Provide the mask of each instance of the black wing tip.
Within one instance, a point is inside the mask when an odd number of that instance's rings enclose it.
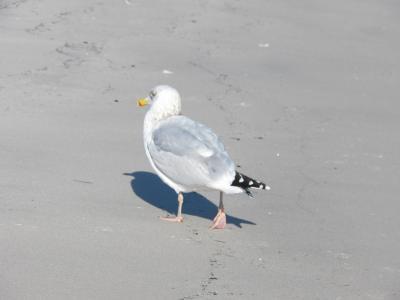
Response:
[[[243,189],[246,193],[248,195],[252,198],[253,196],[249,190],[251,188],[268,190],[271,188],[264,183],[249,177],[236,171],[235,174],[235,178],[232,183],[233,184],[230,185],[239,187]]]
[[[251,198],[255,198],[254,197],[250,190],[248,189],[244,189],[245,193]]]

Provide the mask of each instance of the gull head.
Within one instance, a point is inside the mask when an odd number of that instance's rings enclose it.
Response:
[[[165,85],[159,85],[152,89],[147,97],[138,100],[138,106],[143,107],[149,105],[148,113],[151,113],[155,118],[160,119],[171,116],[175,115],[179,115],[181,112],[181,99],[179,94],[177,90],[169,86]]]

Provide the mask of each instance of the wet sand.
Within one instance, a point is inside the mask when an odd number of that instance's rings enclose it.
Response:
[[[400,111],[398,84],[400,77],[400,32],[399,5],[394,1],[158,1],[100,1],[0,0],[0,299],[400,299],[400,248],[399,187]],[[225,205],[229,216],[226,230],[209,231],[208,227],[217,209],[218,193],[192,193],[185,196],[183,224],[165,224],[157,218],[176,211],[176,194],[157,178],[145,156],[142,139],[143,110],[136,107],[136,99],[147,94],[152,87],[160,83],[172,85],[180,91],[185,115],[208,125],[220,136],[240,172],[263,180],[273,189],[255,193],[255,200],[244,195],[226,196]]]

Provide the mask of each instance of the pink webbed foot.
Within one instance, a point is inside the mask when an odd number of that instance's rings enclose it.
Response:
[[[226,215],[224,211],[223,210],[219,210],[218,214],[216,216],[213,221],[213,223],[210,227],[210,229],[221,229],[225,228],[226,222]]]
[[[161,220],[172,222],[182,223],[183,221],[182,211],[183,199],[183,194],[180,192],[179,191],[178,198],[178,209],[177,216],[175,217],[170,216],[166,217],[160,217]]]
[[[183,217],[181,216],[177,216],[175,217],[160,217],[160,219],[164,221],[175,222],[182,223],[183,221]]]

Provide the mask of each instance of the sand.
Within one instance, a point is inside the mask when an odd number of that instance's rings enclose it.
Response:
[[[396,1],[261,1],[102,1],[0,0],[0,299],[400,299],[400,247],[399,188],[400,110],[398,86],[400,75],[400,7]],[[215,129],[242,173],[265,181],[272,190],[255,192],[255,200],[244,195],[226,196],[225,204],[229,218],[226,230],[209,231],[208,227],[217,209],[218,193],[193,193],[185,196],[183,224],[168,224],[157,219],[176,210],[176,195],[157,178],[146,159],[142,141],[143,110],[136,106],[135,99],[146,95],[153,86],[162,83],[174,86],[182,93],[184,114]]]

